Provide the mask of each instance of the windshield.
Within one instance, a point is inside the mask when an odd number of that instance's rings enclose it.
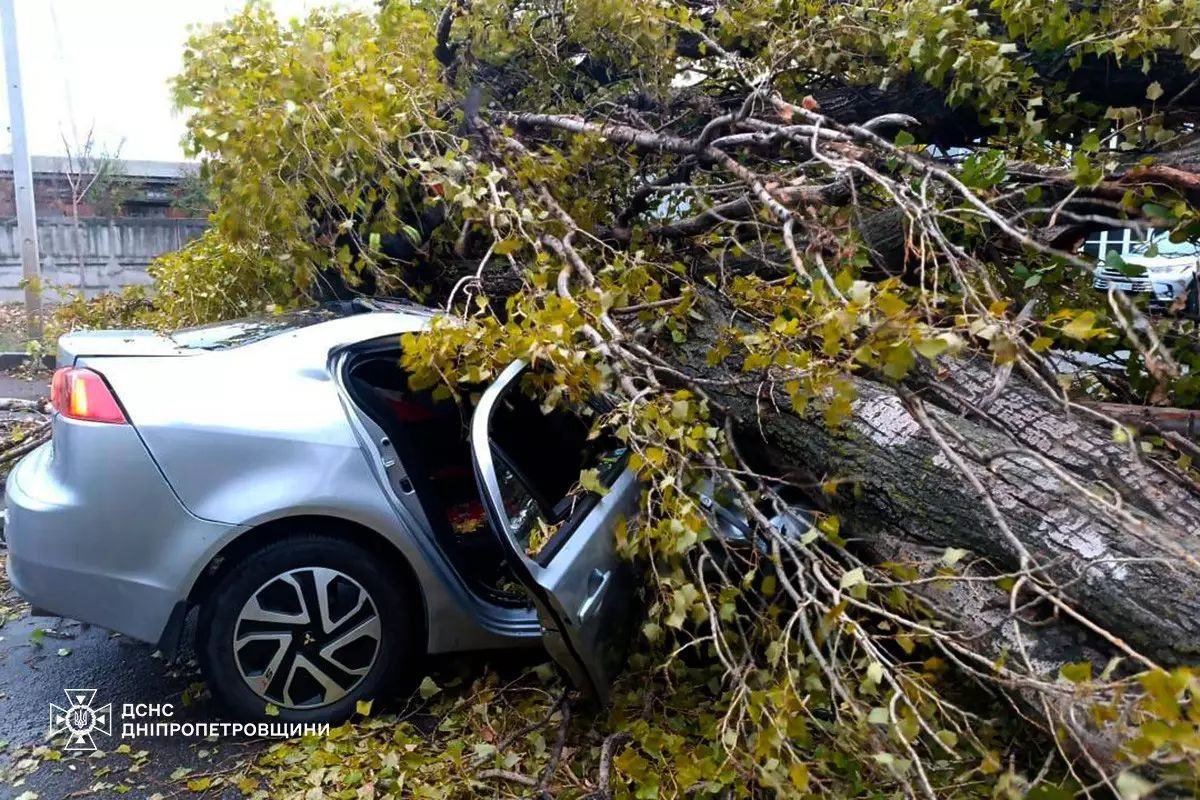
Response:
[[[1169,232],[1159,231],[1151,231],[1144,235],[1132,231],[1128,253],[1132,255],[1167,257],[1171,258],[1194,257],[1200,252],[1200,243],[1193,241],[1172,242],[1169,237]]]
[[[168,335],[178,347],[188,349],[221,350],[241,346],[285,332],[302,328],[337,317],[337,313],[322,309],[307,309],[279,314],[267,314],[177,330]]]

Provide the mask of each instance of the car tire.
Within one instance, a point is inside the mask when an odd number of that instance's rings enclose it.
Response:
[[[1184,315],[1190,319],[1200,320],[1200,273],[1192,280],[1185,306]]]
[[[344,539],[320,534],[303,534],[277,540],[245,556],[225,574],[201,608],[197,626],[196,653],[209,690],[237,719],[267,719],[297,722],[339,722],[354,713],[358,702],[381,696],[404,675],[412,672],[425,653],[412,620],[419,614],[403,575],[395,574],[377,554]]]

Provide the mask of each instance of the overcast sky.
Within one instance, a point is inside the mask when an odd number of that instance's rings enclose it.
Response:
[[[178,71],[189,24],[215,22],[242,8],[245,0],[15,0],[28,138],[32,155],[63,155],[62,134],[81,141],[94,123],[96,142],[112,151],[124,140],[120,152],[123,159],[179,160],[184,158],[180,142],[184,129],[182,116],[172,111],[166,81]],[[371,0],[271,0],[277,14],[284,18],[301,15],[309,8],[334,5],[360,7],[372,5]],[[12,152],[7,97],[0,97],[0,152]]]

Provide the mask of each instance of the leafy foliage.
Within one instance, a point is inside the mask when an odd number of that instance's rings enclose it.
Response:
[[[152,299],[143,287],[131,286],[116,294],[103,294],[90,301],[78,296],[55,310],[54,328],[60,331],[103,326],[111,327],[168,329],[218,320],[242,317],[284,308],[299,301],[303,295],[297,290],[292,269],[267,249],[249,242],[233,243],[210,229],[178,251],[162,255],[150,265],[149,272],[154,281],[154,294]]]

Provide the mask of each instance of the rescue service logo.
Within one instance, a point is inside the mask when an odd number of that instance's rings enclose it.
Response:
[[[112,736],[112,706],[110,702],[99,708],[93,706],[96,689],[64,689],[69,704],[66,708],[50,703],[50,737],[67,734],[68,742],[64,749],[68,751],[95,751],[96,747],[92,734],[97,731],[108,736]]]
[[[225,737],[242,737],[287,739],[313,735],[329,736],[330,723],[196,721],[192,720],[180,721],[175,719],[175,705],[171,703],[124,702],[120,704],[119,727],[120,739],[132,739],[141,737],[200,738],[208,740]],[[96,689],[64,689],[69,704],[65,707],[50,703],[50,738],[67,735],[66,751],[92,752],[98,750],[92,734],[99,732],[111,738],[118,721],[111,702],[97,708],[95,701]]]

